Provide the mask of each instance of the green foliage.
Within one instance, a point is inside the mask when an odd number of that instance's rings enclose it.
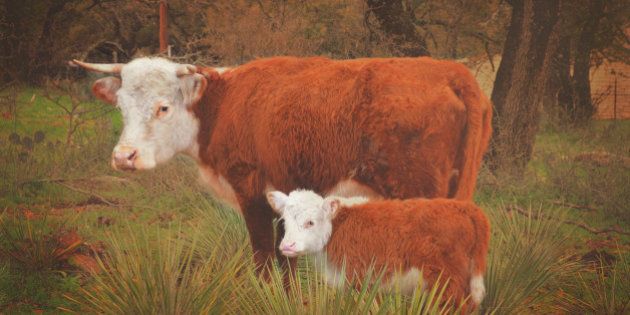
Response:
[[[171,239],[163,237],[158,230],[157,238],[153,239],[146,230],[130,231],[124,235],[111,235],[107,252],[99,261],[100,271],[92,275],[91,282],[81,289],[78,297],[68,296],[78,307],[81,312],[112,314],[193,314],[222,313],[227,311],[237,303],[234,291],[244,280],[245,263],[249,257],[244,256],[246,244],[242,242],[239,250],[230,253],[230,258],[225,261],[219,253],[223,249],[215,246],[212,255],[202,262],[194,263],[193,259],[196,243],[195,239],[188,247],[182,238]],[[177,234],[181,234],[184,230],[180,227]]]
[[[630,205],[628,197],[630,193],[630,159],[626,155],[630,147],[630,124],[624,122],[616,123],[605,122],[584,129],[558,130],[554,132],[555,136],[545,138],[558,137],[555,143],[541,143],[539,160],[546,173],[547,185],[547,190],[556,195],[558,199],[571,203],[600,208],[605,215],[613,218],[612,222],[621,220],[630,225]],[[558,154],[559,150],[565,154]]]
[[[68,253],[72,252],[81,244],[80,240],[69,244],[64,244],[61,239],[62,235],[66,230],[66,222],[55,221],[44,218],[33,219],[28,217],[28,215],[6,214],[0,217],[0,255],[16,266],[29,271],[50,271],[66,258]]]
[[[11,287],[10,278],[11,277],[8,263],[3,261],[0,265],[0,305],[4,305],[8,304],[10,300],[8,293]]]
[[[108,168],[107,162],[117,129],[120,125],[119,114],[109,114],[110,107],[105,108],[92,103],[76,103],[73,108],[70,96],[57,97],[55,93],[40,89],[23,89],[16,93],[16,107],[11,113],[10,123],[0,124],[0,143],[4,149],[0,151],[0,177],[6,180],[0,181],[0,201],[6,205],[41,203],[45,200],[52,201],[71,198],[68,189],[53,182],[57,178],[86,177],[86,173],[95,172],[100,175]],[[72,115],[68,115],[66,109],[74,109]],[[69,117],[73,117],[74,124],[68,124]],[[86,109],[91,106],[95,107],[95,111]],[[105,132],[95,132],[100,129]]]
[[[440,304],[443,285],[408,296],[389,291],[380,292],[379,273],[371,273],[361,289],[328,287],[308,259],[301,260],[290,290],[286,292],[280,271],[274,270],[268,283],[253,274],[251,251],[243,219],[237,212],[216,202],[196,181],[196,165],[186,158],[177,158],[154,172],[114,173],[107,164],[120,123],[118,114],[108,115],[87,124],[70,145],[60,144],[49,149],[46,143],[65,140],[67,124],[57,122],[60,112],[47,110],[52,104],[40,97],[41,90],[25,89],[19,93],[17,114],[10,124],[0,125],[0,175],[8,180],[0,182],[0,210],[7,208],[0,244],[5,249],[28,250],[20,259],[32,258],[33,266],[53,266],[22,268],[21,262],[1,253],[0,262],[0,307],[4,313],[26,313],[37,309],[72,311],[82,313],[174,313],[271,313],[328,314],[332,313],[429,314],[457,312]],[[486,282],[488,293],[483,305],[485,313],[547,313],[558,310],[572,313],[627,312],[628,266],[627,247],[621,246],[614,256],[619,260],[611,267],[578,269],[574,262],[592,241],[620,240],[623,245],[629,239],[614,234],[592,235],[561,222],[564,218],[585,222],[596,228],[617,224],[627,230],[628,222],[616,220],[627,207],[628,171],[622,159],[628,152],[630,123],[594,123],[581,129],[548,128],[539,134],[533,160],[523,178],[507,177],[496,178],[484,171],[481,176],[477,199],[491,219],[492,236]],[[38,263],[49,260],[45,249],[54,230],[69,219],[94,245],[105,239],[98,273],[85,275],[59,268],[57,263]],[[603,164],[588,158],[577,159],[584,152],[608,152],[615,158]],[[47,222],[27,222],[19,215],[27,208]],[[28,136],[32,146],[26,163],[19,161],[19,153],[26,150],[22,142]],[[564,202],[593,207],[589,211],[562,206]],[[113,203],[88,202],[93,193]],[[111,218],[112,224],[100,224],[99,217]],[[28,242],[29,223],[33,236]],[[35,102],[27,104],[36,93]],[[525,209],[523,216],[516,208]]]
[[[488,257],[488,265],[485,277],[488,293],[482,304],[484,310],[502,313],[515,313],[522,312],[535,305],[547,294],[544,289],[550,282],[573,269],[573,265],[567,258],[566,254],[568,236],[557,228],[558,220],[562,221],[562,215],[556,215],[548,218],[549,213],[540,209],[529,208],[523,213],[508,212],[506,208],[501,207],[491,212],[492,224],[492,234],[490,251]]]
[[[0,219],[0,309],[10,305],[36,305],[40,308],[51,309],[64,305],[69,302],[59,296],[59,292],[75,291],[79,287],[78,275],[70,270],[66,262],[68,255],[73,253],[81,243],[80,241],[68,244],[60,239],[66,230],[68,225],[67,221],[52,220],[45,217],[37,219],[5,212]]]
[[[362,281],[359,289],[355,289],[350,286],[339,288],[330,287],[325,284],[322,273],[317,272],[307,264],[303,268],[299,268],[296,272],[296,277],[291,279],[287,290],[281,272],[276,268],[272,271],[270,281],[262,281],[256,276],[250,273],[250,281],[246,291],[241,293],[240,308],[240,313],[287,314],[447,314],[453,312],[452,306],[446,302],[444,294],[446,282],[439,282],[427,290],[417,290],[410,296],[405,296],[394,290],[382,290],[382,274],[371,269]]]
[[[557,307],[562,311],[572,314],[583,314],[587,313],[598,314],[627,314],[630,310],[630,255],[627,253],[619,253],[618,260],[614,262],[612,266],[608,266],[601,260],[595,267],[594,273],[587,269],[582,270],[578,275],[578,283],[576,287],[572,288],[568,288],[569,292]]]

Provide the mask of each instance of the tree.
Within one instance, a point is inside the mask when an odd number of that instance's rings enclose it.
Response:
[[[576,43],[575,56],[572,81],[574,100],[573,115],[575,120],[584,120],[590,118],[596,112],[591,99],[590,78],[591,54],[598,25],[604,10],[604,0],[590,0],[588,6],[589,15],[583,24],[579,33],[579,37]]]
[[[379,23],[382,31],[392,37],[392,41],[396,46],[395,50],[399,51],[402,56],[430,56],[425,39],[416,32],[414,21],[413,12],[409,12],[403,5],[403,1],[399,0],[367,0],[369,9]]]
[[[512,15],[503,51],[503,56],[497,74],[491,99],[495,107],[495,114],[493,118],[494,131],[492,144],[489,156],[490,167],[495,171],[515,171],[519,173],[523,171],[532,154],[534,139],[539,123],[539,108],[551,73],[549,69],[553,53],[558,42],[559,27],[558,18],[560,0],[513,0],[508,2],[512,5]]]
[[[562,33],[559,47],[555,55],[554,65],[555,79],[560,81],[556,84],[549,86],[547,108],[550,112],[558,112],[561,120],[574,124],[579,124],[591,118],[596,109],[591,96],[590,79],[589,75],[591,67],[596,66],[604,60],[626,62],[630,56],[630,52],[627,48],[627,38],[623,30],[628,28],[628,18],[627,14],[629,7],[627,1],[617,0],[578,0],[570,2],[564,2],[562,13]]]

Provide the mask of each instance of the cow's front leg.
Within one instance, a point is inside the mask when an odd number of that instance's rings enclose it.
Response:
[[[245,219],[245,224],[249,233],[249,240],[252,246],[254,253],[254,263],[256,266],[256,272],[263,275],[268,281],[275,256],[275,245],[273,239],[273,222],[274,216],[273,211],[263,196],[246,201],[242,206],[243,215]]]
[[[276,217],[264,196],[247,201],[243,207],[243,213],[249,235],[250,241],[254,254],[254,261],[257,273],[263,276],[266,280],[270,280],[270,273],[272,269],[274,258],[278,259],[281,270],[285,271],[284,280],[285,287],[289,285],[289,276],[295,272],[297,258],[288,258],[280,253],[279,244],[284,235],[284,227],[281,221],[278,225],[278,233],[276,242],[274,242],[273,229],[273,220]]]

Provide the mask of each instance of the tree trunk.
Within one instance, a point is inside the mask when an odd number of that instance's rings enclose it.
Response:
[[[581,28],[579,37],[576,43],[575,58],[573,80],[574,107],[572,108],[571,117],[573,122],[580,122],[590,119],[595,112],[591,97],[590,80],[589,74],[590,70],[591,52],[599,22],[604,10],[604,0],[591,0],[589,7],[589,14],[582,28]]]
[[[514,0],[509,2],[513,5],[512,17],[505,44],[501,63],[498,70],[492,95],[496,113],[493,118],[494,131],[492,145],[489,156],[490,168],[495,171],[508,171],[521,174],[531,157],[539,120],[539,109],[550,74],[550,64],[558,43],[559,25],[558,21],[559,5],[559,0]]]
[[[559,44],[557,64],[558,70],[558,77],[559,87],[557,95],[557,104],[562,112],[564,118],[568,117],[566,115],[574,105],[574,99],[571,81],[571,40],[570,36],[563,36],[560,40]]]
[[[47,11],[39,38],[37,42],[37,46],[31,59],[35,64],[31,66],[32,72],[29,76],[29,80],[35,82],[41,78],[41,76],[49,73],[51,66],[50,62],[52,55],[52,50],[54,39],[52,36],[53,27],[59,15],[64,10],[65,6],[72,0],[58,0],[56,1],[51,1]]]
[[[367,0],[367,4],[370,10],[374,15],[380,24],[380,28],[387,34],[392,37],[393,42],[396,45],[395,50],[404,56],[426,56],[430,55],[428,51],[425,39],[416,32],[414,23],[409,12],[406,13],[401,0]]]
[[[572,59],[571,53],[572,31],[572,20],[575,15],[575,10],[564,7],[561,10],[560,23],[561,35],[555,52],[553,52],[553,57],[550,70],[551,72],[550,79],[545,92],[546,96],[543,102],[546,113],[554,119],[554,123],[570,121],[569,113],[570,113],[574,103],[573,96],[571,71]]]

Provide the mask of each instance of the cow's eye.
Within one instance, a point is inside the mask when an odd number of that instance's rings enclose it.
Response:
[[[169,110],[169,107],[167,106],[159,106],[157,110],[156,115],[157,117],[161,117],[167,114]]]
[[[313,226],[314,224],[314,222],[310,220],[308,221],[304,224],[305,229],[306,228],[309,228]]]

